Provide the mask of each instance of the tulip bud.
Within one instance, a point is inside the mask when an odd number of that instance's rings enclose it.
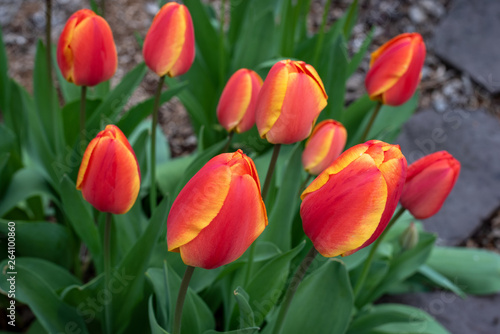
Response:
[[[255,108],[258,95],[263,82],[260,76],[254,71],[246,69],[240,69],[233,74],[227,83],[222,93],[217,109],[217,117],[220,123],[228,132],[235,131],[241,133],[250,130],[255,123]]]
[[[211,269],[227,264],[239,258],[261,233],[267,225],[267,219],[266,210],[260,192],[260,184],[257,172],[253,161],[240,150],[236,152],[221,154],[213,158],[195,174],[178,195],[171,208],[167,221],[167,242],[169,251],[180,252],[182,259],[186,265]]]
[[[342,152],[345,146],[347,138],[347,131],[341,123],[334,120],[324,120],[316,125],[311,135],[307,141],[302,156],[302,164],[307,172],[313,175],[318,175],[332,163]]]
[[[304,232],[311,240],[314,246],[319,253],[326,257],[342,256],[349,255],[369,245],[378,238],[386,227],[394,212],[399,200],[403,188],[406,175],[406,161],[398,145],[392,145],[379,141],[373,140],[355,146],[347,150],[342,154],[309,185],[301,195],[302,202],[300,210]]]
[[[146,65],[160,77],[166,75],[170,77],[175,77],[183,74],[187,72],[193,63],[195,55],[194,32],[191,16],[186,6],[173,2],[169,2],[163,6],[156,15],[146,36],[143,45],[143,55]]]
[[[431,217],[439,211],[452,189],[458,177],[460,170],[460,164],[452,155],[445,151],[441,151],[423,157],[412,164],[408,168],[407,178],[401,199],[401,203],[416,219],[425,219]]]
[[[263,85],[257,101],[256,114],[256,123],[260,136],[267,139],[271,144],[291,144],[302,140],[308,137],[320,113],[327,106],[327,95],[320,77],[312,66],[302,61],[283,60],[275,64],[271,69]]]
[[[84,199],[94,206],[98,210],[115,214],[123,214],[129,211],[135,202],[139,192],[140,186],[140,172],[138,163],[134,152],[127,139],[120,129],[114,125],[107,125],[104,131],[99,132],[97,136],[90,142],[84,154],[77,178],[77,189],[82,191]]]
[[[419,235],[414,223],[413,222],[404,230],[399,239],[399,242],[401,246],[404,250],[408,250],[414,248],[418,243],[419,239]]]
[[[426,52],[426,47],[420,34],[416,33],[405,33],[399,35],[387,42],[374,52],[371,56],[370,68],[365,79],[365,85],[371,99],[379,101],[384,104],[393,106],[397,106],[403,104],[413,96],[420,81],[422,68],[424,63]]]
[[[57,47],[57,61],[63,77],[68,81],[80,86],[94,86],[102,82],[109,80],[115,73],[117,66],[117,55],[112,33],[108,24],[102,17],[97,15],[92,11],[88,9],[83,9],[76,12],[68,19],[59,39]]]

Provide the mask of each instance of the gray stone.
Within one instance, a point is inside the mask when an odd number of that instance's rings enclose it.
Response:
[[[419,24],[423,23],[427,18],[427,17],[424,11],[419,7],[415,5],[414,5],[409,8],[408,13],[410,18],[414,23]]]
[[[416,113],[405,125],[397,141],[401,146],[403,152],[410,163],[425,155],[442,150],[446,150],[461,162],[461,171],[457,183],[441,209],[437,214],[423,221],[426,230],[438,233],[438,243],[444,245],[457,245],[468,239],[483,222],[487,218],[500,206],[500,123],[497,118],[483,111],[448,110],[443,112],[438,112],[431,110]]]
[[[441,3],[437,0],[421,0],[419,4],[419,5],[425,9],[427,13],[433,16],[438,18],[445,14],[445,9]]]
[[[437,54],[446,62],[469,74],[471,78],[482,85],[491,93],[500,93],[500,43],[498,43],[498,31],[500,31],[500,1],[490,0],[456,0],[447,16],[442,21],[436,30],[436,34],[431,42],[431,46]]]
[[[450,292],[440,291],[429,293],[413,293],[383,297],[380,302],[385,303],[400,303],[416,307],[425,311],[431,315],[453,334],[496,334],[500,333],[500,294],[488,296],[469,296],[464,300]]]

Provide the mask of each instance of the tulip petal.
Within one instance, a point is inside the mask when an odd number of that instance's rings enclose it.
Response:
[[[387,193],[387,187],[381,172],[377,168],[373,159],[368,155],[363,155],[336,174],[329,176],[330,180],[319,189],[306,195],[303,200],[300,212],[305,233],[312,241],[316,249],[325,257],[331,257],[339,255],[361,246],[374,232],[385,208]]]
[[[228,194],[231,180],[231,172],[230,167],[225,164],[220,164],[227,162],[227,153],[216,157],[209,161],[185,186],[174,201],[167,220],[167,242],[169,251],[177,251],[178,248],[188,243],[196,237],[219,213]],[[175,225],[170,223],[175,221]]]
[[[195,56],[195,43],[194,30],[191,16],[186,6],[179,6],[179,16],[182,16],[182,21],[185,22],[186,27],[185,30],[184,42],[179,56],[174,64],[168,74],[171,77],[175,77],[183,74],[187,72],[190,68],[194,60]]]
[[[98,137],[91,140],[84,153],[77,178],[77,181],[76,186],[77,190],[81,190],[83,181],[88,168],[89,162],[95,147],[98,143],[100,139],[100,137]]]
[[[307,143],[303,154],[302,159],[304,165],[304,169],[308,172],[317,167],[321,162],[326,160],[328,155],[331,150],[331,146],[335,144],[334,139],[335,134],[332,130],[327,127],[324,127],[315,132],[312,133],[310,138]]]
[[[262,232],[267,224],[265,207],[254,179],[248,175],[233,175],[225,203],[216,218],[190,242],[181,246],[180,251],[183,261],[188,265],[210,269],[229,263],[239,258]]]
[[[239,123],[236,128],[236,132],[239,133],[245,132],[249,130],[254,126],[256,117],[256,109],[257,101],[261,87],[262,87],[263,82],[260,76],[256,73],[252,71],[249,71],[250,76],[251,80],[251,92],[250,101],[246,111],[243,117]]]
[[[297,73],[292,73],[288,75],[287,89],[284,101],[278,118],[270,130],[265,135],[269,142],[274,143],[290,144],[304,139],[308,137],[319,114],[326,106],[326,100],[323,92],[321,88],[314,79],[305,73],[301,72]],[[311,126],[303,126],[308,123]]]
[[[228,131],[232,131],[241,121],[249,107],[252,94],[252,79],[248,73],[248,70],[244,69],[240,69],[229,79],[222,93],[217,110],[217,116],[220,124]]]

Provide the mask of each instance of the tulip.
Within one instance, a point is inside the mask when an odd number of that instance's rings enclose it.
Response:
[[[271,69],[263,85],[257,101],[256,114],[256,123],[260,136],[275,144],[290,144],[305,139],[309,136],[319,114],[327,106],[327,95],[320,77],[312,66],[302,61],[283,60],[275,64]]]
[[[371,56],[370,68],[365,79],[365,85],[369,95],[372,100],[376,100],[386,105],[397,106],[403,104],[413,96],[420,81],[422,68],[425,60],[426,50],[423,40],[420,34],[416,33],[405,33],[399,35],[387,42],[374,52]]]
[[[307,172],[313,175],[318,175],[332,163],[342,152],[345,146],[347,138],[347,131],[341,123],[334,120],[324,120],[316,125],[310,137],[306,142],[304,151],[302,157],[302,164]]]
[[[163,6],[156,15],[146,36],[143,45],[143,55],[146,65],[160,77],[167,75],[170,77],[175,77],[186,73],[192,65],[195,55],[194,32],[191,16],[186,6],[173,2],[169,2]]]
[[[406,181],[401,199],[402,206],[408,210],[416,219],[425,219],[431,217],[439,211],[452,189],[457,180],[460,170],[460,163],[452,155],[445,151],[441,151],[423,157],[410,165],[408,168],[408,172]]]
[[[112,33],[108,23],[100,16],[96,15],[93,11],[87,9],[83,9],[76,12],[68,19],[59,39],[57,49],[57,61],[63,77],[68,81],[80,86],[94,86],[102,82],[109,80],[115,73],[117,66],[117,55]]]
[[[221,154],[213,158],[189,181],[176,198],[171,208],[167,221],[167,242],[169,251],[179,252],[185,264],[190,266],[211,269],[230,263],[240,257],[245,251],[262,232],[267,224],[266,210],[260,192],[260,184],[258,175],[253,161],[240,150],[236,152]]]
[[[82,191],[83,197],[98,210],[115,214],[122,214],[128,212],[135,202],[139,192],[140,186],[140,172],[138,163],[134,152],[127,139],[120,129],[114,125],[107,125],[104,131],[99,132],[97,136],[90,142],[84,154],[77,178],[77,189]]]
[[[241,133],[250,130],[255,123],[255,110],[257,98],[263,82],[260,76],[254,71],[246,69],[240,69],[233,74],[227,83],[221,95],[217,109],[217,117],[221,125],[229,132],[235,131],[237,133]]]
[[[395,210],[403,189],[406,172],[406,161],[398,145],[392,145],[379,141],[373,140],[355,146],[347,150],[315,179],[304,191],[301,196],[302,201],[300,212],[305,233],[311,240],[314,246],[319,253],[326,257],[342,256],[349,255],[371,244],[383,232]]]

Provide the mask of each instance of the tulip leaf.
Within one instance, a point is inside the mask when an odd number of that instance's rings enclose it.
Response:
[[[0,110],[4,113],[7,109],[7,105],[9,94],[10,82],[8,76],[8,60],[4,42],[3,39],[3,32],[0,26]]]
[[[77,190],[75,184],[66,176],[64,176],[61,183],[62,210],[63,210],[69,222],[76,233],[87,246],[94,259],[98,259],[101,255],[101,239],[88,205],[83,198],[80,191]]]
[[[230,16],[231,18],[229,28],[227,35],[227,38],[231,47],[235,47],[234,46],[237,41],[241,33],[241,29],[244,21],[247,7],[250,2],[248,1],[234,0],[230,0]]]
[[[126,328],[130,321],[135,306],[140,302],[142,293],[142,288],[145,278],[144,273],[146,272],[150,257],[158,239],[158,233],[162,225],[165,224],[170,204],[168,198],[164,198],[154,212],[146,229],[144,232],[127,254],[116,269],[116,272],[123,275],[128,282],[120,291],[113,295],[113,313],[116,319],[113,323],[115,326],[119,324],[121,329]]]
[[[173,197],[180,181],[181,180],[186,169],[196,158],[194,154],[184,156],[168,160],[161,164],[157,166],[157,181],[160,189],[162,193],[166,196],[171,196]]]
[[[249,302],[255,311],[255,322],[257,326],[263,322],[267,314],[278,301],[285,286],[289,274],[291,262],[300,252],[304,247],[304,241],[296,247],[284,253],[279,255],[266,263],[253,275],[246,289],[249,296]]]
[[[254,314],[252,309],[249,304],[249,297],[242,287],[237,287],[234,291],[234,295],[238,305],[240,314],[240,328],[244,328],[247,326],[254,327],[255,325]]]
[[[32,168],[23,168],[16,172],[12,178],[10,183],[0,204],[0,217],[4,216],[8,211],[12,209],[21,202],[37,195],[42,195],[47,196],[57,204],[60,202],[51,189],[45,178],[41,175],[39,171]]]
[[[105,124],[110,124],[115,123],[120,112],[136,88],[140,83],[148,70],[144,63],[141,63],[129,72],[128,72],[117,86],[107,94],[103,101],[91,116],[87,120],[86,127],[88,131],[101,130],[102,127],[99,121],[104,121]]]
[[[344,15],[345,16],[345,20],[343,28],[343,35],[346,40],[349,40],[350,36],[358,18],[359,11],[358,4],[358,0],[354,0],[349,7],[347,11]]]
[[[347,71],[347,77],[349,77],[353,75],[358,68],[366,53],[373,39],[374,34],[375,30],[374,26],[370,31],[367,36],[364,40],[362,44],[357,53],[353,56],[352,57],[349,63]]]
[[[56,48],[53,48],[52,53],[53,70],[56,74],[57,81],[65,104],[79,100],[81,95],[81,87],[77,86],[74,84],[67,81],[63,76],[57,63],[57,59]]]
[[[303,153],[299,142],[294,147],[288,160],[284,162],[283,173],[281,178],[281,183],[273,206],[270,212],[269,219],[269,223],[259,239],[275,243],[282,251],[288,251],[291,247],[291,231],[293,220],[299,201],[299,192],[301,184],[302,170],[301,154]]]
[[[75,146],[79,151],[79,146],[77,146],[77,140],[80,134],[80,100],[78,100],[68,103],[62,108],[62,117],[64,133],[64,137],[66,145],[64,161],[65,162],[69,161],[68,156],[72,156],[73,160],[80,160],[80,152],[71,152]],[[85,103],[86,115],[87,118],[93,114],[101,102],[101,100],[96,100],[86,99]],[[74,163],[71,169],[72,170],[79,168],[79,161],[78,163]],[[93,138],[86,138],[89,141]]]
[[[345,265],[341,262],[334,259],[329,261],[306,277],[299,285],[289,309],[282,329],[282,333],[292,334],[313,333],[329,333],[333,334],[345,332],[350,321],[354,301],[352,290]]]
[[[152,114],[153,105],[154,101],[154,97],[152,97],[130,108],[120,119],[116,124],[124,134],[128,137],[133,131],[138,124],[147,117]],[[169,89],[161,94],[160,99],[160,106],[175,96],[185,88],[187,83],[183,82],[181,83],[177,83],[168,88]]]
[[[46,222],[31,222],[15,221],[16,243],[16,256],[25,257],[34,257],[43,259],[57,264],[67,268],[71,267],[74,245],[72,245],[70,235],[67,227],[63,225]],[[8,221],[0,220],[0,233],[6,235],[9,230]],[[62,248],[66,251],[61,252]]]
[[[158,323],[156,319],[156,318],[153,305],[153,296],[152,294],[149,298],[148,303],[148,309],[149,321],[151,332],[153,334],[170,334],[162,328]]]
[[[235,330],[220,332],[221,331],[209,330],[202,333],[204,334],[252,334],[259,333],[257,332],[261,329],[258,327],[250,327],[248,328],[244,328]]]
[[[343,116],[341,122],[345,127],[347,131],[348,135],[348,140],[346,145],[346,149],[357,144],[360,139],[360,135],[356,136],[356,133],[361,133],[359,132],[365,129],[362,126],[363,119],[365,119],[367,115],[371,115],[370,113],[375,106],[376,102],[370,99],[368,95],[365,94],[357,100],[350,104],[343,112]]]
[[[61,298],[57,295],[56,291],[68,285],[78,283],[78,281],[65,270],[50,262],[40,259],[16,257],[15,269],[16,275],[9,274],[10,270],[6,270],[7,266],[7,260],[2,261],[0,265],[0,288],[4,294],[7,294],[10,288],[8,278],[15,277],[15,297],[17,301],[27,304],[38,320],[49,333],[64,333],[68,328],[68,324],[74,330],[80,333],[88,333],[86,326],[81,316],[77,313],[76,309],[63,302]]]
[[[435,247],[432,252],[427,262],[428,266],[449,279],[462,290],[467,293],[479,295],[495,293],[500,291],[500,255],[483,249],[440,247]]]
[[[427,313],[421,309],[405,305],[395,304],[379,304],[365,309],[361,312],[357,314],[351,323],[346,334],[358,334],[391,333],[398,334],[402,333],[443,334],[449,334],[449,332],[433,318]]]
[[[453,292],[462,298],[466,298],[466,294],[462,289],[452,282],[445,276],[433,269],[427,265],[423,265],[418,269],[418,273],[422,275],[433,283],[441,287],[449,290]]]

